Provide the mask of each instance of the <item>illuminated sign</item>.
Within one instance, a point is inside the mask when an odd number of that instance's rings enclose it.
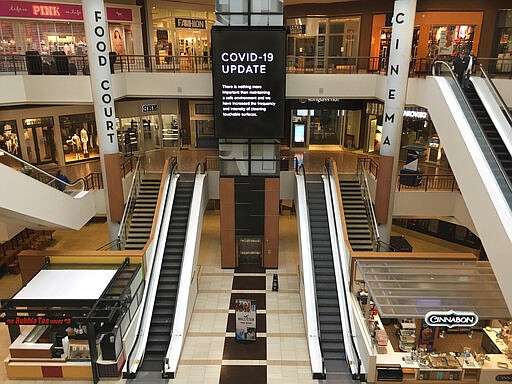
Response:
[[[213,84],[215,129],[218,138],[279,138],[283,136],[284,123],[285,77],[285,29],[277,27],[213,27],[212,34]]]
[[[180,18],[179,18],[175,18],[175,27],[178,28],[182,28],[201,29],[206,29],[206,21],[203,19]]]
[[[438,327],[444,326],[449,328],[458,327],[470,327],[476,325],[478,321],[478,317],[475,313],[471,312],[456,312],[451,310],[449,311],[443,311],[435,312],[437,311],[428,312],[425,316],[425,321],[428,325]]]
[[[306,32],[306,25],[289,25],[287,26],[286,27],[286,33],[289,34],[305,34]]]
[[[83,12],[82,5],[78,4],[47,3],[41,2],[17,1],[6,1],[2,0],[0,3],[0,17],[19,18],[48,19],[71,20],[79,21],[83,19]],[[128,8],[119,8],[107,7],[107,19],[113,21],[132,21],[132,10]]]
[[[158,105],[156,104],[148,104],[146,105],[142,105],[142,112],[149,112],[158,111]]]
[[[424,111],[406,110],[404,110],[403,115],[405,117],[421,119],[427,119],[428,117],[428,113]]]

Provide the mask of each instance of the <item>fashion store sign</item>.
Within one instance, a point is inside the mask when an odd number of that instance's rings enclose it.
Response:
[[[83,21],[83,13],[82,6],[78,4],[42,3],[43,2],[8,1],[0,1],[0,17],[15,18],[50,19]],[[111,21],[132,21],[132,9],[107,7],[107,18]]]
[[[175,18],[175,27],[178,28],[202,29],[206,29],[206,21],[203,19],[178,18]]]
[[[450,310],[452,311],[428,312],[425,316],[425,322],[430,326],[439,327],[444,326],[449,328],[458,327],[470,327],[476,325],[478,321],[478,317],[475,313],[471,312],[457,312]]]

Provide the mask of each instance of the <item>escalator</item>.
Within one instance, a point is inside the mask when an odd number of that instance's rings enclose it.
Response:
[[[320,338],[320,347],[324,363],[326,375],[333,374],[348,373],[349,369],[346,362],[345,350],[337,288],[328,216],[323,182],[320,175],[308,175],[306,186],[311,235],[311,242],[318,315]]]
[[[497,159],[508,178],[512,183],[512,157],[500,134],[492,120],[483,103],[476,91],[475,87],[470,82],[470,86],[464,89],[464,93],[477,119],[481,129]]]
[[[166,353],[171,339],[181,267],[190,208],[194,185],[194,174],[181,174],[178,180],[174,197],[161,267],[145,351],[142,363],[140,367],[140,371],[162,371]]]

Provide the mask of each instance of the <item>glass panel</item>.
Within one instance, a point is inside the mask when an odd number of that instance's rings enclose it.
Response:
[[[53,133],[53,117],[45,117],[41,118],[25,119],[23,121],[25,141],[27,149],[28,161],[38,164],[51,162],[55,161],[55,147]]]
[[[16,53],[17,49],[16,48],[16,44],[14,32],[13,23],[3,20],[0,24],[0,53],[9,54]]]
[[[175,147],[179,145],[179,121],[178,123],[177,115],[173,114],[169,114],[167,115],[162,115],[162,125],[163,123],[162,131],[162,135],[163,147]]]
[[[66,164],[84,158],[95,158],[99,157],[99,148],[97,140],[97,133],[94,115],[92,112],[87,114],[82,114],[59,116],[60,125],[63,149]]]
[[[314,110],[314,116],[310,116],[310,144],[331,144],[340,145],[341,122],[339,110]]]

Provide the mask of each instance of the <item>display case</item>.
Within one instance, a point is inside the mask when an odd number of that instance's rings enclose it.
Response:
[[[405,319],[400,323],[399,338],[399,346],[400,350],[405,352],[409,352],[415,347],[416,343],[416,325],[414,320]]]

